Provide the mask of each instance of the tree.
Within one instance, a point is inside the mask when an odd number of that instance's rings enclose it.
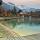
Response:
[[[2,5],[2,0],[0,0],[0,5]]]
[[[33,13],[31,10],[31,15],[32,17],[32,13]]]
[[[16,13],[16,9],[15,4],[13,10],[11,10],[11,13],[15,16],[17,12]]]
[[[22,10],[19,10],[18,13],[22,12]]]
[[[14,15],[16,15],[16,7],[14,5]]]

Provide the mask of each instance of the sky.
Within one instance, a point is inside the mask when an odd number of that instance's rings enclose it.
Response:
[[[25,5],[29,7],[40,8],[40,0],[2,0],[7,3],[8,2],[10,2],[17,5]]]

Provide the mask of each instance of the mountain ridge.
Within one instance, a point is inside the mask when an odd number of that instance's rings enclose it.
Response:
[[[4,9],[9,10],[13,10],[14,9],[14,5],[17,11],[22,10],[24,12],[31,12],[31,11],[35,12],[35,11],[40,9],[32,8],[22,5],[18,5],[20,6],[10,3],[6,3],[2,2],[4,3],[2,4]]]

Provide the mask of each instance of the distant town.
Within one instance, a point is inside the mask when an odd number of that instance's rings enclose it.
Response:
[[[3,7],[5,5],[3,4],[4,2],[2,0],[0,0],[0,17],[13,17],[13,16],[17,16],[17,17],[23,16],[26,17],[26,16],[32,16],[32,17],[40,17],[40,9],[31,8],[29,9],[30,11],[27,10],[27,9],[20,9],[20,8],[18,8],[15,6],[15,4],[12,4],[12,5],[14,5],[12,8],[14,9],[12,9],[10,8],[11,9]],[[23,6],[23,5],[20,5]],[[5,4],[7,6],[7,5]],[[10,3],[11,4],[11,3]],[[8,10],[9,9],[9,10]]]

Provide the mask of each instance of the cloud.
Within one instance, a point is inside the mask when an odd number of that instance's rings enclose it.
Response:
[[[40,4],[40,0],[32,0],[32,3],[39,4]]]
[[[40,4],[40,0],[2,0],[5,2],[9,2],[14,3],[18,5],[35,5],[36,3],[36,5],[39,4]]]
[[[30,1],[24,0],[2,0],[5,2],[9,2],[17,4],[26,4]]]
[[[40,0],[2,0],[5,2],[10,2],[17,5],[26,5],[28,7],[36,8],[40,8]]]

